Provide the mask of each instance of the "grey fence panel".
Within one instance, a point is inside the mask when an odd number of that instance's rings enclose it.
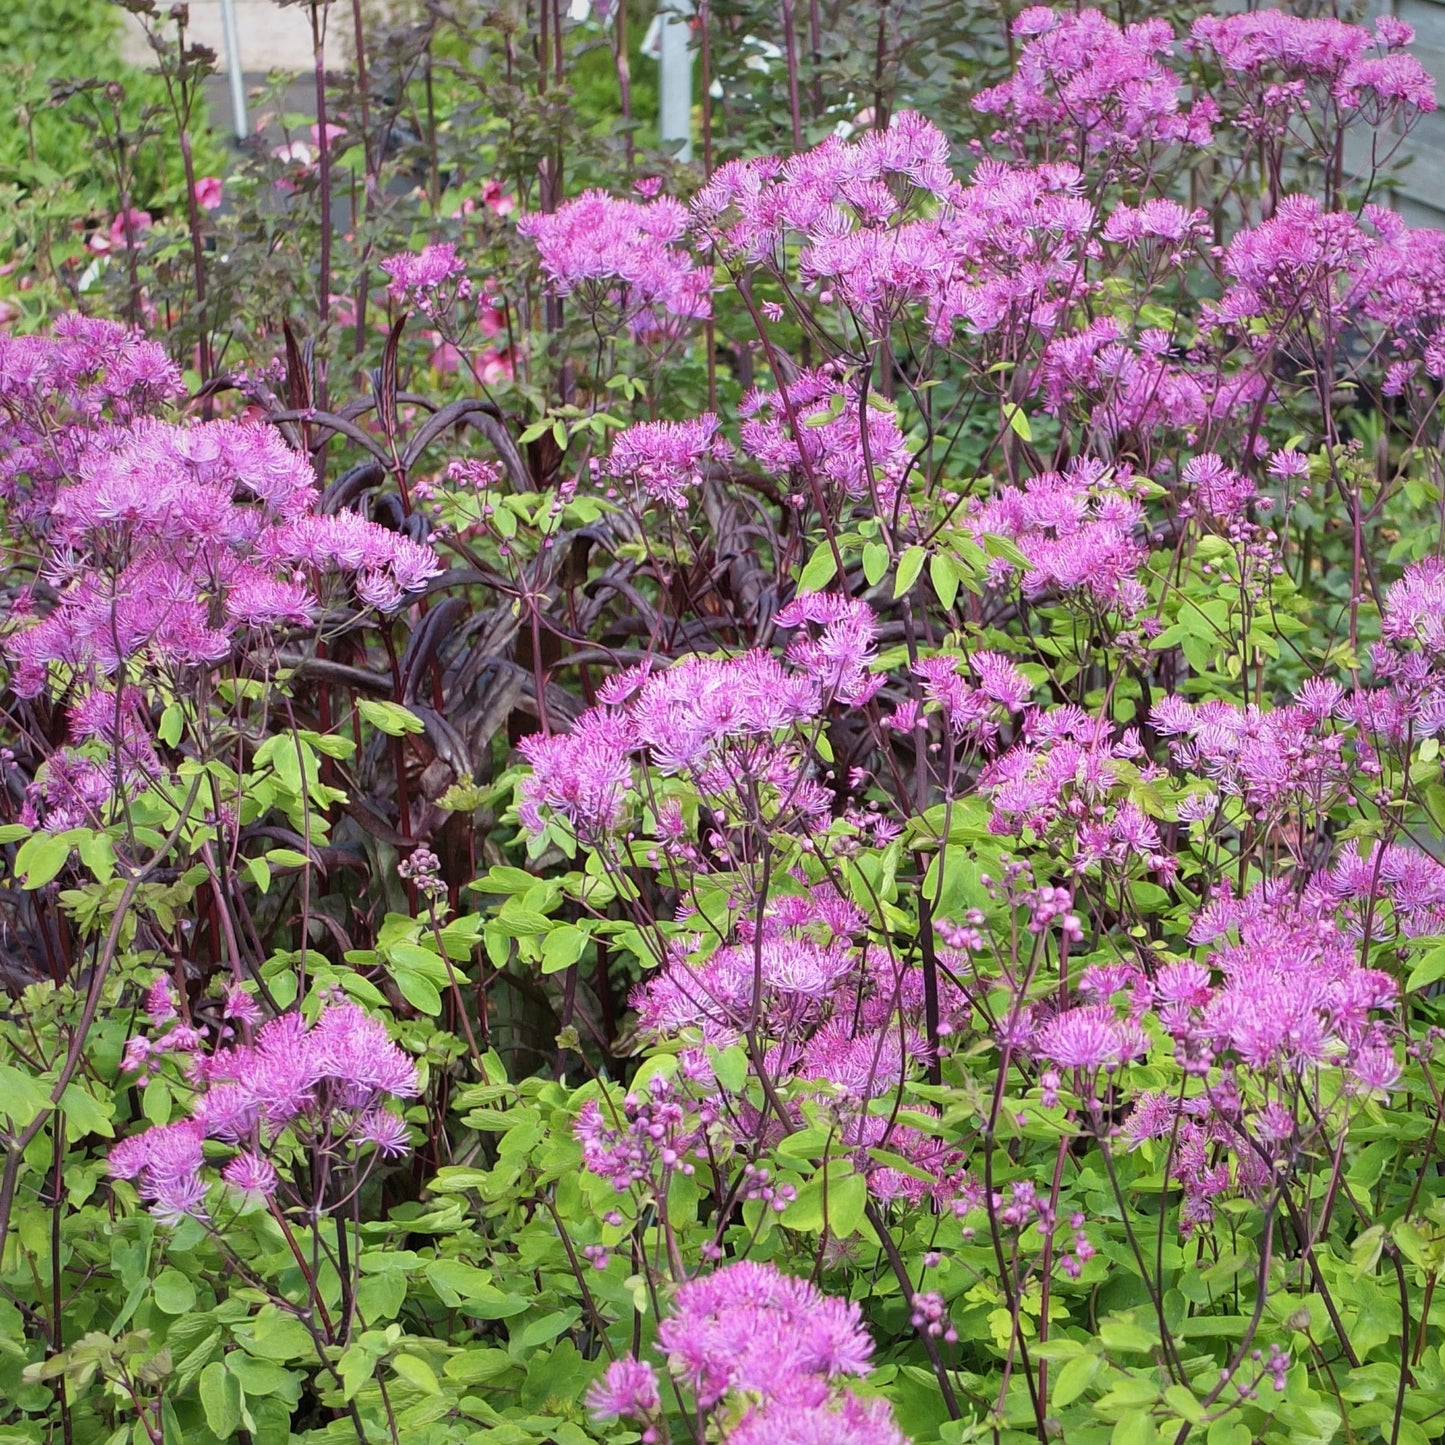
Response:
[[[1403,140],[1398,157],[1403,163],[1398,175],[1392,203],[1411,224],[1445,227],[1445,109],[1420,117]],[[1441,95],[1445,76],[1445,0],[1373,0],[1369,8],[1373,14],[1391,13],[1410,24],[1416,32],[1415,54],[1437,80],[1437,97]],[[1358,165],[1360,160],[1352,156],[1352,164]]]

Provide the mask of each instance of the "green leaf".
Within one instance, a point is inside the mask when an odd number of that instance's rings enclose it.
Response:
[[[1182,1419],[1194,1424],[1200,1423],[1205,1417],[1205,1409],[1188,1386],[1180,1384],[1168,1386],[1164,1393],[1164,1399],[1169,1408]]]
[[[441,1259],[429,1261],[423,1271],[428,1281],[448,1306],[453,1307],[482,1290],[492,1288],[490,1272],[460,1260]]]
[[[49,1090],[27,1072],[7,1064],[0,1066],[0,1118],[9,1118],[16,1131],[23,1129],[50,1106]]]
[[[202,1371],[199,1380],[199,1391],[208,1428],[221,1442],[234,1438],[239,1426],[244,1395],[239,1381],[221,1361],[209,1363]]]
[[[1106,1350],[1113,1352],[1148,1352],[1159,1346],[1158,1334],[1126,1319],[1111,1316],[1100,1324],[1098,1335]]]
[[[998,534],[984,533],[980,539],[986,555],[1003,559],[1020,568],[1030,569],[1032,565],[1027,556],[1013,540]]]
[[[265,1360],[281,1362],[297,1359],[310,1359],[314,1364],[315,1346],[312,1336],[300,1319],[268,1304],[245,1327],[237,1326],[234,1333],[245,1345],[249,1353]]]
[[[175,747],[181,738],[184,721],[184,711],[178,703],[172,702],[164,710],[156,732],[159,740],[169,747]]]
[[[1369,1273],[1373,1271],[1382,1253],[1386,1233],[1384,1225],[1374,1225],[1363,1231],[1354,1241],[1351,1248],[1351,1265],[1357,1274]]]
[[[533,875],[520,868],[498,865],[489,869],[488,873],[468,884],[469,888],[482,893],[515,894],[524,892],[531,888],[537,881]]]
[[[1406,985],[1406,992],[1413,992],[1439,980],[1445,976],[1445,945],[1439,945],[1427,953],[1410,973]]]
[[[356,1291],[356,1306],[363,1317],[376,1329],[381,1321],[394,1319],[404,1305],[407,1294],[407,1275],[398,1269],[367,1276],[360,1281]]]
[[[943,553],[934,553],[929,560],[930,579],[941,604],[946,608],[952,608],[958,592],[959,580],[951,559]]]
[[[391,737],[424,732],[424,722],[404,706],[393,702],[373,699],[359,699],[356,705],[363,718],[380,731]]]
[[[97,1083],[88,1086],[83,1081],[75,1080],[69,1084],[62,1095],[60,1107],[65,1116],[67,1138],[73,1142],[91,1134],[97,1134],[107,1138],[115,1137],[112,1122],[114,1109],[104,1085]],[[107,1096],[103,1101],[93,1093],[92,1089],[99,1090]]]
[[[240,1351],[233,1351],[227,1356],[226,1369],[236,1377],[245,1396],[264,1396],[275,1395],[284,1399],[299,1400],[299,1383],[295,1375],[269,1360],[259,1359]]]
[[[1069,1360],[1063,1364],[1055,1378],[1050,1397],[1053,1408],[1057,1410],[1073,1402],[1091,1385],[1102,1367],[1102,1358],[1093,1354],[1084,1354]]]
[[[1211,1424],[1206,1435],[1207,1445],[1252,1445],[1253,1433],[1247,1425],[1241,1420],[1223,1417]]]
[[[545,914],[511,900],[500,909],[493,920],[498,927],[510,937],[543,937],[555,927],[554,921]]]
[[[1429,1244],[1422,1232],[1407,1220],[1400,1220],[1391,1228],[1391,1235],[1401,1254],[1416,1268],[1425,1269]]]
[[[1153,1445],[1158,1439],[1158,1431],[1150,1414],[1142,1410],[1131,1410],[1116,1423],[1110,1437],[1110,1445]]]
[[[339,1362],[339,1372],[343,1388],[343,1398],[349,1402],[373,1377],[376,1361],[375,1352],[361,1344],[355,1344],[344,1351]]]
[[[733,1044],[724,1049],[709,1045],[706,1052],[714,1074],[720,1084],[731,1093],[738,1094],[745,1090],[749,1075],[749,1067],[746,1049],[741,1044]]]
[[[436,985],[429,979],[414,971],[398,968],[394,974],[394,981],[405,1000],[420,1012],[431,1017],[437,1017],[441,1011],[441,995]]]
[[[1009,428],[1025,442],[1032,442],[1033,438],[1029,420],[1022,408],[1014,404],[1005,404],[1004,413]]]
[[[790,1201],[781,1216],[781,1222],[789,1228],[808,1233],[821,1233],[824,1221],[823,1201],[820,1177],[814,1177],[798,1190],[796,1197]]]
[[[116,854],[112,838],[105,832],[89,832],[77,842],[77,850],[82,861],[97,882],[105,883],[114,877],[116,866]]]
[[[889,562],[887,547],[881,542],[873,541],[864,545],[862,556],[862,563],[865,579],[870,586],[875,586],[886,574]]]
[[[927,557],[926,548],[916,545],[907,549],[900,559],[895,580],[893,596],[896,600],[911,591],[921,573]]]
[[[467,1166],[443,1166],[429,1184],[430,1189],[436,1193],[458,1193],[484,1188],[491,1180],[490,1171]]]
[[[798,591],[802,593],[819,591],[831,581],[837,570],[836,560],[832,546],[825,540],[815,551],[801,572],[798,582]]]
[[[516,1363],[505,1350],[489,1347],[468,1346],[462,1353],[451,1356],[444,1366],[444,1373],[447,1378],[464,1385],[482,1384],[493,1380],[515,1368]]]
[[[407,1354],[400,1354],[393,1357],[390,1362],[394,1373],[400,1378],[428,1395],[437,1395],[441,1393],[441,1388],[435,1373],[429,1364],[418,1356]]]
[[[386,955],[394,966],[426,977],[439,984],[446,984],[450,981],[446,965],[439,955],[427,948],[415,943],[400,940],[386,948]]]
[[[831,1182],[828,1192],[828,1224],[831,1233],[838,1239],[845,1239],[857,1232],[864,1218],[867,1199],[867,1186],[865,1176],[853,1173]]]
[[[466,1314],[483,1319],[502,1319],[526,1312],[532,1305],[521,1295],[506,1293],[491,1283],[488,1272],[459,1260],[431,1260],[425,1267],[427,1279],[444,1303],[453,1308],[460,1307]],[[453,1169],[452,1173],[465,1172]]]
[[[192,1309],[196,1302],[196,1289],[190,1278],[178,1269],[168,1268],[159,1273],[152,1283],[152,1296],[158,1308],[164,1313],[170,1315],[181,1315]]]
[[[68,861],[72,846],[70,833],[36,832],[18,848],[15,860],[15,874],[24,879],[23,887],[27,890],[39,889],[54,879]]]
[[[551,1341],[561,1334],[581,1317],[581,1309],[575,1306],[553,1312],[524,1326],[519,1336],[514,1337],[514,1344],[522,1348],[532,1348]]]
[[[541,972],[545,975],[559,972],[576,964],[584,951],[589,940],[588,932],[575,924],[563,924],[552,929],[543,939]]]

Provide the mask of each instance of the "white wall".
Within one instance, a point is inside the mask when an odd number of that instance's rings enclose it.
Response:
[[[234,0],[243,70],[250,73],[267,72],[273,69],[311,72],[314,63],[308,6],[304,4],[281,7],[272,0]],[[219,0],[190,0],[190,39],[216,50],[218,67],[224,71],[225,56]],[[127,59],[146,66],[154,59],[139,22],[127,13],[124,52]],[[328,63],[339,67],[344,61],[343,39],[339,32],[327,47]],[[332,29],[341,17],[340,7],[332,6]]]

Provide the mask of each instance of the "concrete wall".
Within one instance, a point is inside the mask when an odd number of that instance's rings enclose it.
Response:
[[[272,0],[234,0],[243,70],[250,74],[263,74],[274,69],[309,72],[314,65],[308,5],[298,4],[283,8]],[[226,59],[219,0],[189,0],[190,38],[215,50],[219,66],[224,69]],[[153,56],[139,23],[127,13],[124,47],[127,58],[141,65],[149,64]],[[338,64],[343,60],[342,40],[339,35],[327,48],[329,63]]]
[[[1403,142],[1401,155],[1410,161],[1400,173],[1395,206],[1411,224],[1445,228],[1445,108],[1419,118]],[[1414,27],[1417,37],[1412,51],[1437,79],[1437,98],[1445,101],[1445,0],[1375,0],[1371,7],[1373,14],[1392,13]]]

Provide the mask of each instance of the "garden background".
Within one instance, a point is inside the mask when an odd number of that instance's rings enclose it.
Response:
[[[666,125],[652,8],[610,0],[333,0],[267,9],[298,70],[246,74],[241,124],[203,13],[136,0],[16,0],[0,19],[0,1264],[0,1444],[714,1444],[1423,1445],[1445,1434],[1445,1181],[1440,1144],[1445,981],[1445,238],[1442,4],[990,6],[966,0],[702,0],[672,31],[690,67],[685,146]]]

